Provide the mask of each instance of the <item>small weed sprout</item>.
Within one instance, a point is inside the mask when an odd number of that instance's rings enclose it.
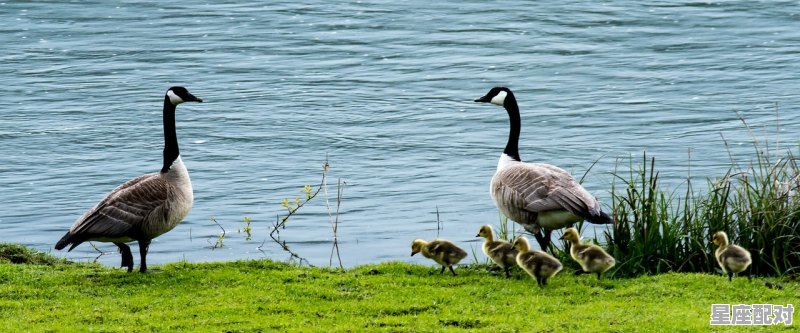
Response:
[[[101,250],[96,246],[94,242],[89,242],[90,246],[97,252],[99,253],[97,257],[92,261],[95,263],[97,263],[102,256],[107,255],[112,253],[110,252],[105,252]]]
[[[297,213],[299,209],[316,197],[323,190],[326,197],[325,203],[329,218],[329,222],[331,226],[333,234],[333,243],[329,262],[332,267],[333,263],[333,258],[335,254],[339,263],[339,267],[343,269],[338,243],[338,237],[339,215],[343,190],[346,183],[340,179],[337,184],[337,193],[336,210],[332,213],[328,198],[327,189],[327,176],[330,166],[326,157],[323,167],[322,178],[320,184],[315,188],[310,185],[305,185],[302,190],[304,198],[296,197],[291,201],[287,198],[282,199],[281,205],[287,210],[286,216],[276,216],[276,221],[273,225],[269,237],[285,251],[289,253],[291,260],[296,260],[309,266],[313,267],[307,259],[302,257],[297,253],[290,249],[289,245],[280,236],[280,231],[285,229],[291,217]],[[266,240],[258,247],[260,251]]]
[[[328,218],[333,230],[333,247],[331,251],[330,263],[333,264],[333,255],[335,252],[339,261],[339,266],[342,267],[342,261],[339,255],[339,243],[337,235],[339,224],[339,210],[343,188],[343,183],[340,179],[337,194],[335,219],[330,209],[330,205],[328,202],[328,185],[327,180],[329,167],[327,156],[322,166],[322,179],[316,189],[310,185],[306,184],[303,188],[304,199],[301,200],[299,196],[290,201],[285,197],[281,202],[281,206],[286,209],[287,213],[283,217],[277,216],[272,226],[272,230],[268,236],[285,251],[289,253],[289,258],[293,259],[313,267],[309,261],[290,249],[286,241],[281,239],[280,235],[280,231],[286,229],[286,225],[291,217],[301,208],[318,195],[320,191],[325,191],[325,206],[328,211]],[[261,245],[257,248],[261,251]]]
[[[443,225],[440,219],[440,215],[439,210],[437,205],[436,207],[436,213],[437,231],[437,240],[440,236],[440,232],[443,228]]]
[[[509,225],[509,220],[506,216],[499,212],[498,213],[499,221],[498,236],[497,234],[498,239],[506,240],[512,243],[516,236],[516,232],[514,228],[509,228],[510,224]]]
[[[327,188],[326,175],[330,166],[326,158],[326,159],[323,165],[323,172],[322,187],[324,191],[326,209],[329,219],[329,224],[331,225],[333,236],[333,242],[331,252],[329,259],[329,266],[333,266],[333,260],[334,254],[336,255],[340,268],[344,269],[342,262],[338,242],[338,235],[339,215],[344,186],[347,184],[339,178],[337,182],[337,188],[336,209],[335,214],[332,214],[329,202],[329,198]]]
[[[269,235],[272,240],[279,245],[282,249],[290,254],[290,259],[297,259],[301,264],[305,263],[309,266],[313,267],[307,259],[302,257],[298,254],[290,249],[286,241],[281,239],[280,235],[280,231],[285,229],[290,217],[292,216],[301,208],[317,195],[321,191],[322,187],[321,185],[315,192],[310,185],[304,185],[303,190],[305,195],[305,199],[301,201],[300,197],[296,197],[291,202],[285,197],[280,204],[287,210],[287,214],[283,217],[277,216],[276,221],[272,226],[272,230]]]
[[[251,240],[252,236],[251,232],[252,230],[251,225],[251,221],[250,217],[245,216],[243,219],[243,223],[245,224],[243,231],[244,230],[246,237],[244,238],[248,241]]]
[[[485,257],[483,262],[480,261],[478,254],[479,250],[478,252],[474,244],[470,244],[470,251],[472,255],[474,264],[479,265],[483,264],[484,265],[490,264],[489,259]]]
[[[218,221],[212,216],[210,219],[212,221],[221,229],[221,232],[216,241],[212,245],[211,249],[223,248],[224,246],[224,240],[226,235],[226,231]],[[211,244],[211,240],[208,240],[209,244]]]

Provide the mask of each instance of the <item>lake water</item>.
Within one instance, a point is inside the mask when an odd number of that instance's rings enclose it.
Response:
[[[679,186],[690,173],[698,182],[723,175],[730,165],[729,153],[743,163],[754,157],[750,136],[736,114],[743,115],[759,139],[770,141],[772,148],[797,147],[800,96],[800,9],[797,1],[618,1],[613,3],[545,1],[458,1],[452,2],[406,1],[272,1],[268,2],[214,1],[208,3],[131,1],[115,2],[12,1],[0,3],[0,74],[4,87],[0,94],[0,241],[20,243],[75,260],[93,260],[99,252],[86,243],[69,253],[51,250],[54,244],[78,217],[112,189],[132,177],[161,169],[161,102],[168,86],[183,85],[207,103],[180,105],[177,113],[180,150],[194,182],[195,207],[180,226],[153,241],[149,262],[214,261],[254,258],[288,259],[287,254],[267,238],[272,222],[285,212],[280,200],[302,195],[302,185],[319,183],[326,155],[329,162],[329,198],[335,207],[336,179],[345,181],[338,234],[344,266],[391,260],[424,261],[409,256],[412,239],[437,237],[437,210],[443,227],[439,234],[479,253],[477,230],[484,223],[500,223],[487,188],[508,134],[508,119],[503,108],[471,102],[496,84],[514,89],[522,111],[523,124],[520,148],[523,160],[556,164],[580,176],[597,160],[583,184],[608,207],[612,173],[619,158],[624,170],[631,155],[638,160],[643,152],[655,157],[665,186]],[[322,194],[299,211],[280,234],[290,247],[315,265],[328,265],[332,234]],[[252,239],[239,232],[244,216],[252,220]],[[227,231],[223,248],[211,250],[221,231],[212,217]],[[119,265],[118,254],[100,256],[104,264]],[[113,244],[97,243],[99,251],[115,251]]]

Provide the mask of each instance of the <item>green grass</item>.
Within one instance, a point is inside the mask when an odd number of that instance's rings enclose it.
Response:
[[[589,275],[575,276],[565,271],[553,278],[547,288],[539,289],[533,280],[517,269],[511,280],[488,272],[485,266],[457,267],[458,276],[439,275],[436,267],[393,262],[358,267],[346,270],[302,267],[269,261],[239,261],[223,263],[176,263],[160,267],[164,272],[147,274],[131,273],[98,265],[60,263],[45,265],[0,263],[0,332],[89,332],[93,331],[122,332],[182,331],[223,332],[318,331],[324,332],[371,331],[408,332],[458,331],[527,332],[708,331],[711,303],[739,303],[800,304],[800,282],[782,280],[783,290],[765,288],[765,279],[735,279],[732,284],[719,274],[675,273],[598,281]],[[754,327],[755,331],[790,331],[797,326]],[[714,327],[711,331],[739,331],[737,327]]]
[[[47,265],[53,265],[61,263],[65,263],[65,260],[57,258],[48,254],[33,250],[21,245],[14,244],[0,243],[0,263],[24,264]]]

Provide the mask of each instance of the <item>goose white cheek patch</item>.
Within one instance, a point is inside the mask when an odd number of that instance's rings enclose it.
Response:
[[[170,89],[167,93],[168,98],[169,96],[170,101],[173,105],[177,105],[184,102],[185,101],[181,98],[171,90]]]
[[[492,98],[490,102],[493,104],[497,105],[502,106],[504,105],[504,101],[507,95],[507,92],[503,91],[500,91],[496,96]]]

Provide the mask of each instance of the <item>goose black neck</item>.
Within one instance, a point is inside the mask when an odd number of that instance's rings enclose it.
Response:
[[[179,157],[179,148],[176,134],[175,119],[175,105],[172,104],[168,96],[165,95],[163,111],[163,123],[165,143],[163,153],[163,166],[160,173],[167,173],[173,163]]]
[[[514,95],[509,93],[505,99],[504,106],[508,113],[510,122],[510,128],[509,137],[503,153],[517,161],[521,161],[518,144],[521,128],[521,122],[518,104],[515,99]]]

